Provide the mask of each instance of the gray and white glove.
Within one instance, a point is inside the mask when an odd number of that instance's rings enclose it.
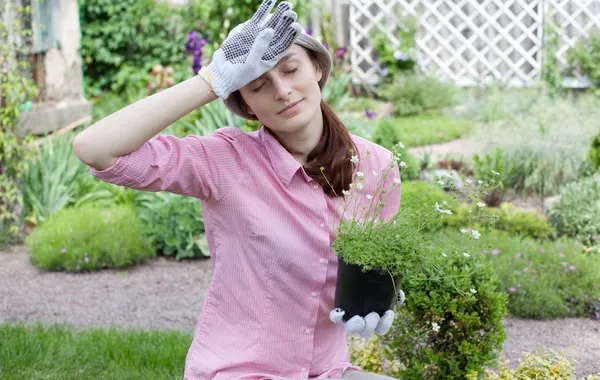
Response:
[[[277,0],[264,0],[260,7],[250,20],[238,26],[231,31],[219,49],[214,53],[210,64],[201,69],[198,73],[206,82],[210,84],[215,94],[223,99],[227,99],[229,95],[262,75],[274,67],[292,45],[302,30],[301,24],[296,23],[297,15],[292,9],[292,4],[288,2],[280,3],[272,17],[268,17]]]
[[[358,335],[362,338],[367,338],[374,333],[381,335],[386,334],[392,326],[395,315],[394,310],[387,310],[381,317],[377,312],[372,312],[363,317],[359,315],[353,315],[346,323],[343,319],[346,311],[336,308],[330,311],[330,320],[333,322],[344,326],[347,335]],[[402,305],[406,299],[403,291],[399,289],[398,296],[398,306]]]

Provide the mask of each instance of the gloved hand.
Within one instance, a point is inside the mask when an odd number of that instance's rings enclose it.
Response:
[[[330,311],[330,320],[335,323],[344,325],[347,335],[351,335],[354,334],[359,335],[363,338],[367,338],[374,332],[379,335],[383,335],[387,333],[392,325],[395,315],[394,311],[388,309],[382,317],[377,312],[372,312],[363,317],[356,314],[345,323],[342,317],[346,314],[344,310],[337,308]],[[398,306],[402,305],[406,299],[403,291],[399,289],[398,296]]]
[[[259,77],[274,67],[292,45],[303,29],[296,21],[297,15],[292,9],[292,4],[288,2],[281,2],[275,13],[268,19],[269,13],[277,0],[265,0],[251,19],[233,29],[218,50],[214,53],[210,64],[202,68],[198,73],[206,82],[210,84],[215,94],[223,99],[227,99],[230,94]]]

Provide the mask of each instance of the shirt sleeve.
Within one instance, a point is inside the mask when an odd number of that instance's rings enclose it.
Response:
[[[212,136],[199,136],[189,135],[183,138],[171,135],[160,135],[151,139],[136,151],[119,157],[116,163],[111,167],[101,170],[90,167],[90,173],[102,181],[138,190],[154,192],[165,191],[198,198],[204,200],[220,200],[236,185],[246,169],[243,149],[239,139],[245,132],[233,127],[219,128]]]

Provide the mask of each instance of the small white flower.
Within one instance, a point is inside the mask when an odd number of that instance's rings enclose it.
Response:
[[[350,186],[350,188],[353,188],[357,185],[353,183],[352,183],[348,186]]]
[[[362,190],[363,188],[363,184],[361,183],[357,183],[356,186],[357,189]]]
[[[373,170],[372,173],[374,176],[378,176],[378,173],[377,172]]]
[[[470,178],[466,178],[465,181],[465,182],[469,184],[473,182]]]
[[[350,193],[350,192],[346,190],[342,190],[342,192],[344,196],[348,196]]]
[[[352,163],[357,164],[359,161],[359,159],[357,155],[353,155],[350,160],[351,160]]]
[[[438,184],[444,186],[445,184],[445,182],[441,179],[437,181]]]
[[[399,163],[400,168],[401,167],[405,167],[407,166],[406,162],[402,161]]]
[[[486,204],[482,202],[478,202],[477,205],[479,207],[485,207],[486,205]]]
[[[433,331],[438,332],[440,330],[440,326],[435,322],[432,322],[432,327]]]
[[[438,212],[446,214],[451,214],[453,213],[449,210],[444,210],[440,208],[439,203],[436,202],[435,207],[435,212]]]
[[[470,258],[470,254],[466,252],[463,252],[463,256],[468,258],[469,256]]]
[[[401,184],[401,179],[399,178],[395,178],[393,181],[394,184]]]
[[[374,197],[370,194],[367,194],[367,198],[368,200],[372,200],[373,198]]]
[[[459,232],[466,233],[470,230],[464,228],[459,230],[461,231]]]
[[[500,173],[492,169],[492,171],[491,169],[492,173],[499,176],[500,174]]]
[[[472,235],[474,239],[479,239],[481,236],[481,234],[476,230],[472,230]]]
[[[447,201],[443,201],[442,203],[443,205],[447,205]]]
[[[441,252],[442,256],[447,257],[447,253],[446,255],[444,252]]]
[[[472,294],[476,294],[477,292],[477,290],[473,288],[471,288],[470,291]]]
[[[364,173],[362,172],[356,172],[357,177],[360,178],[364,178]]]
[[[400,141],[399,143],[398,141],[398,146],[401,148],[405,148],[404,144]]]
[[[482,180],[478,180],[478,184],[483,184],[483,181]]]

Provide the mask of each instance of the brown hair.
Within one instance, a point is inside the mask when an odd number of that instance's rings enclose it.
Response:
[[[342,190],[349,190],[349,186],[352,180],[352,164],[350,160],[352,153],[358,156],[358,152],[350,134],[341,120],[339,119],[330,106],[321,100],[320,106],[323,117],[323,133],[321,139],[315,147],[308,155],[307,160],[308,164],[304,168],[307,174],[324,188],[326,194],[341,196]],[[274,137],[289,151],[285,145],[269,128],[265,126]]]

